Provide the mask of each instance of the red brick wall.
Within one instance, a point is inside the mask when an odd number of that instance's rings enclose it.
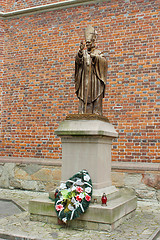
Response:
[[[6,3],[6,1],[2,0],[0,0],[0,12],[4,11]]]
[[[4,56],[4,29],[3,22],[0,18],[0,137],[1,135],[1,130],[2,132],[1,125],[1,121],[2,119],[1,120],[2,108],[2,90],[3,76],[3,72]],[[2,138],[0,138],[0,146],[2,142]]]
[[[104,115],[108,117],[119,133],[119,138],[113,142],[112,161],[125,161],[160,162],[159,148],[160,144],[160,118],[159,114],[160,104],[159,51],[159,38],[160,32],[159,28],[158,1],[138,1],[110,1],[65,9],[18,17],[4,20],[5,28],[5,56],[3,82],[2,134],[3,145],[1,151],[1,156],[54,158],[58,160],[61,156],[61,148],[60,139],[53,134],[55,130],[68,113],[77,113],[77,100],[74,89],[74,58],[79,47],[79,43],[83,38],[83,32],[87,24],[92,24],[98,32],[97,45],[100,50],[104,50],[109,63],[108,77],[104,102]]]

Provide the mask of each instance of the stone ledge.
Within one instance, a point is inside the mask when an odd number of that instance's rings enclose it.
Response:
[[[0,164],[3,163],[7,163],[24,164],[34,164],[48,166],[57,166],[61,167],[62,166],[62,162],[61,160],[57,160],[48,158],[33,158],[25,157],[27,158],[19,157],[8,157],[0,156]]]
[[[61,167],[62,165],[62,160],[57,160],[49,158],[38,158],[12,157],[8,157],[0,156],[0,164],[7,163],[27,164],[34,164],[48,166],[57,166]],[[116,162],[112,161],[111,163],[112,167],[112,171],[124,170],[129,171],[127,170],[135,172],[136,171],[160,171],[160,163],[150,163],[132,162]]]
[[[115,171],[118,170],[123,170],[140,171],[160,171],[160,163],[150,163],[144,162],[146,163],[136,162],[112,162],[112,171],[115,170]]]

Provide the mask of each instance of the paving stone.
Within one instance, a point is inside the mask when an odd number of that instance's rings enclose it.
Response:
[[[15,203],[11,201],[1,200],[0,201],[0,218],[2,218],[16,214],[21,213],[22,211]]]

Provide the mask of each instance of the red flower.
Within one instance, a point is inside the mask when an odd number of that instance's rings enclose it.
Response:
[[[91,197],[88,195],[85,196],[86,201],[89,201],[87,202],[91,201]]]
[[[82,193],[83,192],[83,188],[78,186],[77,185],[76,190],[77,192]]]
[[[56,205],[56,210],[58,211],[62,211],[64,208],[62,204],[58,204],[60,205]]]
[[[79,196],[78,194],[76,197],[76,200],[80,202],[82,201],[82,200]]]

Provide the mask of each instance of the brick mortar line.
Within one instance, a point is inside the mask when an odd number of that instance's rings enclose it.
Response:
[[[0,157],[0,163],[8,163],[27,164],[35,164],[47,166],[57,166],[61,167],[62,163],[62,161],[60,160],[41,158],[31,158],[7,157]],[[128,162],[112,162],[112,170],[120,170],[145,171],[160,171],[160,164],[158,163],[140,163],[134,162],[136,163]]]
[[[49,11],[53,10],[51,11],[67,8],[74,7],[87,4],[94,4],[99,2],[110,1],[108,0],[69,0],[71,1],[66,1],[44,5],[28,8],[14,11],[10,12],[0,12],[0,18],[4,19],[6,18],[10,18],[22,15],[26,15],[36,13]]]

